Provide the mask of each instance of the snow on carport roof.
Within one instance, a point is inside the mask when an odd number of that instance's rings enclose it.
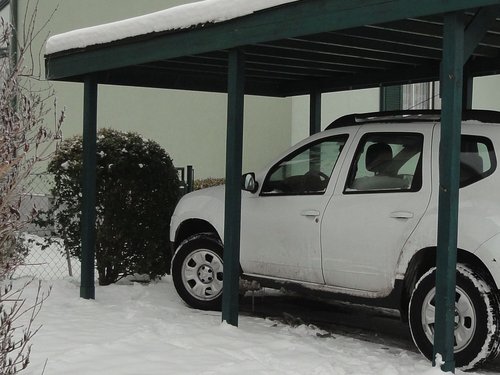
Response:
[[[201,24],[221,22],[247,15],[260,10],[296,1],[296,0],[205,0],[197,2],[186,4],[149,14],[106,24],[71,31],[50,37],[46,45],[46,54],[51,54],[63,51],[107,43],[141,35],[146,35],[152,33],[184,29]]]
[[[80,82],[90,73],[101,84],[137,86],[214,92],[227,92],[228,51],[238,47],[245,53],[245,94],[279,97],[408,83],[437,80],[442,53],[443,14],[462,11],[469,39],[485,34],[479,46],[468,41],[466,45],[475,46],[467,68],[471,77],[500,73],[500,17],[500,0],[421,0],[416,7],[413,0],[294,0],[206,0],[119,22],[78,30],[52,37],[47,44],[46,69],[47,79]]]

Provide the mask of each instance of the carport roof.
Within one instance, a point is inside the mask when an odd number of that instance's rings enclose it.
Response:
[[[474,44],[476,38],[481,40],[465,69],[471,76],[479,76],[500,73],[500,22],[497,18],[500,0],[349,0],[301,0],[259,10],[254,13],[216,23],[197,24],[186,29],[154,32],[81,48],[67,49],[46,55],[47,78],[52,80],[83,81],[84,76],[90,73],[95,75],[99,83],[219,92],[227,92],[228,49],[241,46],[246,56],[245,74],[247,94],[274,96],[286,96],[427,81],[438,80],[442,52],[443,14],[454,11],[463,12],[464,20],[468,24],[466,46]]]

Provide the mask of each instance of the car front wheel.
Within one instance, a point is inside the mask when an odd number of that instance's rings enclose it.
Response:
[[[211,237],[202,235],[197,235],[189,238],[182,243],[177,250],[172,261],[172,276],[175,287],[180,297],[189,305],[194,308],[205,310],[220,310],[221,306],[223,285],[223,267],[222,244],[217,240]]]
[[[499,314],[499,307],[497,299],[487,282],[479,275],[465,265],[457,264],[456,282],[454,347],[455,363],[458,368],[469,369],[476,367],[487,359],[496,356],[499,344],[498,330]],[[412,294],[409,306],[409,325],[414,342],[423,355],[432,360],[433,350],[435,315],[435,267],[422,276],[418,282]]]

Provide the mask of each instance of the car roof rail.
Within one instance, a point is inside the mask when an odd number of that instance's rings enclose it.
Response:
[[[441,110],[399,110],[397,111],[388,111],[350,114],[341,117],[332,122],[325,130],[348,126],[376,123],[390,123],[413,122],[439,122],[441,119]],[[500,123],[500,112],[489,110],[467,110],[462,112],[462,121],[474,120],[486,123]]]

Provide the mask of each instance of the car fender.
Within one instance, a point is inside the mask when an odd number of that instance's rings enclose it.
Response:
[[[498,214],[500,207],[496,204],[492,204],[492,200],[488,199],[481,200],[475,199],[471,199],[468,187],[460,190],[458,238],[457,236],[457,248],[461,249],[476,255],[488,268],[492,261],[494,253],[487,255],[489,247],[481,250],[481,247],[490,239],[500,233],[500,218]],[[405,244],[400,256],[396,277],[398,279],[403,279],[410,261],[415,254],[422,249],[433,248],[437,248],[437,229],[438,215],[437,202],[433,200],[417,227]],[[497,254],[500,254],[500,248],[497,246]]]
[[[170,226],[170,236],[171,240],[175,240],[179,227],[187,220],[202,220],[208,222],[214,227],[221,238],[223,237],[224,229],[224,199],[225,191],[224,186],[218,186],[200,190],[185,195],[178,203],[172,216]]]
[[[500,233],[494,236],[483,243],[475,252],[475,254],[488,269],[496,285],[497,289],[500,284]]]

